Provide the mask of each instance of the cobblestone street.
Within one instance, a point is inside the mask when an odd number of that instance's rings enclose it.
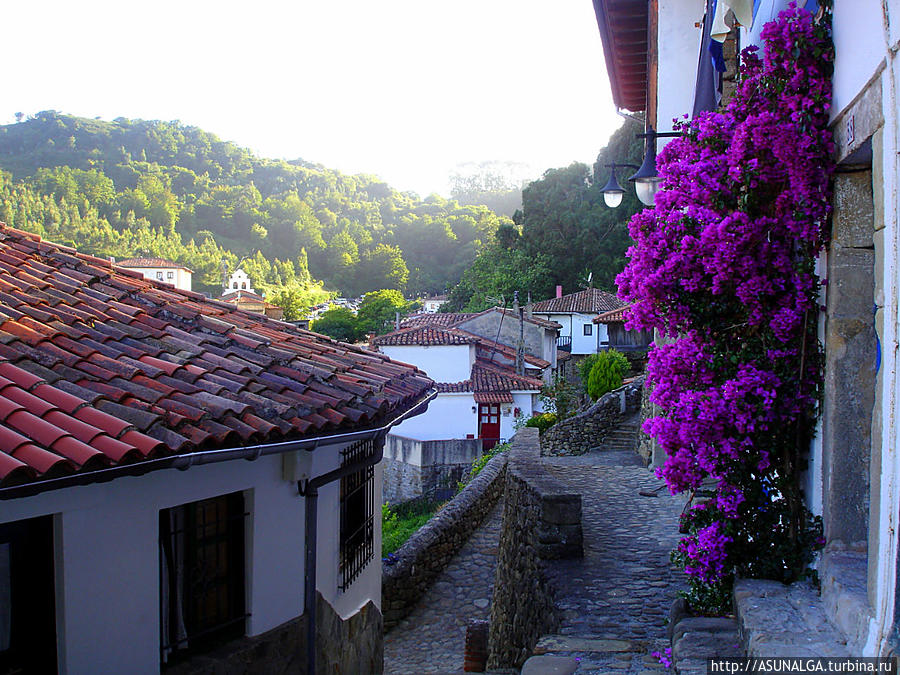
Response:
[[[679,575],[670,568],[669,553],[678,540],[677,523],[685,498],[669,496],[663,488],[655,497],[640,496],[639,491],[656,489],[661,485],[651,472],[639,465],[635,453],[595,451],[582,456],[545,458],[545,465],[555,477],[583,493],[584,559],[551,562],[550,574],[561,612],[560,634],[543,639],[539,649],[549,654],[572,656],[580,660],[578,673],[659,673],[661,666],[649,652],[665,649],[665,619],[680,584]],[[466,622],[474,618],[488,618],[502,508],[498,505],[435,583],[415,610],[385,637],[385,673],[396,675],[462,672]]]
[[[414,611],[385,636],[384,659],[386,675],[418,675],[463,672],[464,650],[466,626],[470,619],[489,619],[489,614],[503,504],[499,502],[482,524],[442,573]]]
[[[562,613],[559,635],[541,642],[540,648],[550,653],[571,655],[581,659],[578,673],[641,673],[662,668],[651,652],[666,649],[665,622],[670,607],[681,585],[681,573],[672,569],[668,556],[679,540],[676,524],[686,499],[682,496],[670,496],[665,488],[654,497],[641,496],[638,491],[654,491],[662,485],[652,472],[638,465],[636,455],[628,452],[593,452],[580,457],[545,458],[545,466],[557,478],[583,494],[584,559],[553,562],[549,567],[551,580],[558,593],[557,604]]]

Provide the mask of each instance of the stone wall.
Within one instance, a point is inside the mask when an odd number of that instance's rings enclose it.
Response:
[[[335,673],[352,673],[360,675],[377,675],[383,673],[383,617],[371,599],[357,612],[346,620],[342,620],[327,601],[317,591],[317,623],[316,627],[317,651],[316,675],[331,675]],[[263,668],[253,672],[272,672]]]
[[[638,432],[638,441],[637,452],[646,465],[656,466],[660,461],[660,457],[654,457],[655,443],[653,437],[643,431],[643,422],[655,415],[654,410],[654,406],[650,401],[650,387],[644,386],[642,390],[640,408],[640,426]]]
[[[450,490],[455,490],[457,483],[465,479],[473,461],[481,455],[482,442],[478,439],[462,439],[422,441],[389,434],[386,439],[384,451],[383,468],[384,473],[382,502],[396,504],[420,497],[441,499],[441,493]]]
[[[185,662],[166,668],[166,672],[175,675],[244,675],[248,673],[294,674],[307,672],[306,645],[306,616],[301,616],[261,635],[234,640],[209,653],[198,655]],[[357,613],[345,620],[338,615],[327,601],[317,591],[317,652],[316,675],[329,675],[333,673],[352,673],[362,675],[377,675],[383,672],[383,626],[382,615],[371,600]]]
[[[383,563],[382,590],[382,603],[385,630],[391,629],[409,613],[434,580],[490,511],[503,492],[507,467],[507,453],[502,453],[491,460],[467,486],[437,513],[434,517]]]
[[[603,396],[585,410],[572,417],[558,423],[546,431],[541,437],[540,442],[543,453],[549,455],[580,455],[601,444],[603,438],[623,417],[640,409],[644,378],[642,376]]]
[[[519,667],[527,659],[540,636],[554,631],[558,624],[553,598],[553,592],[544,573],[542,560],[582,556],[581,495],[572,493],[543,470],[540,458],[540,443],[536,428],[520,429],[512,441],[504,495],[504,510],[491,610],[488,668]]]

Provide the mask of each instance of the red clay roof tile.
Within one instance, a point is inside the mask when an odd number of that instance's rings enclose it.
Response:
[[[108,263],[0,225],[0,268],[16,271],[0,278],[0,379],[0,410],[0,418],[21,429],[0,428],[0,486],[152,456],[246,443],[272,442],[333,429],[361,429],[408,408],[420,399],[433,383],[418,370],[258,315],[252,314],[112,268]]]

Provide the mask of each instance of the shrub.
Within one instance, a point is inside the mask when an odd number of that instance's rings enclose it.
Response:
[[[557,414],[550,412],[539,414],[528,419],[525,423],[526,427],[538,428],[541,434],[557,422]]]
[[[625,356],[616,350],[610,350],[593,356],[596,356],[587,381],[587,392],[592,399],[596,400],[608,392],[621,386],[624,376],[628,369],[629,364]]]
[[[569,382],[562,376],[557,375],[554,379],[553,384],[542,387],[540,398],[544,411],[557,414],[555,421],[565,419],[573,415],[580,404],[580,394],[576,386]],[[524,425],[529,426],[527,420]]]
[[[457,485],[457,492],[461,492],[480,472],[492,458],[509,449],[509,443],[498,443],[490,450],[474,460],[467,479],[460,481]]]

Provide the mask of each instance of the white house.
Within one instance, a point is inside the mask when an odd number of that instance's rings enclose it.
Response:
[[[435,313],[439,311],[440,307],[448,301],[448,296],[445,294],[423,298],[423,306],[422,311],[426,313]]]
[[[831,240],[819,263],[819,274],[828,281],[823,293],[819,335],[825,347],[825,388],[820,428],[812,447],[805,491],[808,507],[823,519],[827,544],[819,564],[824,612],[844,633],[852,653],[868,656],[896,654],[900,651],[900,595],[898,591],[898,556],[900,552],[900,452],[897,425],[900,384],[897,374],[898,336],[898,246],[900,111],[897,95],[900,78],[900,0],[834,0],[832,20],[835,55],[830,123],[834,141],[835,173]],[[701,46],[713,3],[702,0],[662,0],[652,3],[620,3],[609,0],[594,0],[614,101],[618,107],[641,113],[661,131],[669,131],[672,118],[692,113],[697,95],[698,64],[705,66],[710,57]],[[788,0],[762,0],[752,3],[719,0],[723,10],[732,10],[744,19],[733,32],[741,47],[760,44],[760,28],[788,6]],[[819,3],[801,1],[796,4],[817,11]]]
[[[205,667],[245,667],[249,657],[260,672],[316,672],[381,672],[380,462],[385,434],[392,425],[422,411],[433,394],[431,381],[415,368],[161,283],[0,224],[0,252],[24,274],[3,279],[32,300],[12,307],[0,300],[0,631],[0,668],[5,672],[158,673],[161,668],[202,658]]]
[[[605,324],[596,324],[592,321],[597,315],[621,308],[626,305],[613,294],[592,287],[579,292],[563,295],[561,287],[557,287],[557,297],[534,303],[531,309],[534,316],[560,325],[559,338],[559,347],[576,355],[590,354],[600,351],[608,346],[609,338]]]
[[[393,429],[387,438],[384,454],[384,500],[393,503],[424,495],[439,496],[442,490],[452,491],[476,458],[500,441],[511,438],[517,426],[542,409],[539,395],[544,382],[542,373],[550,371],[550,363],[526,352],[521,357],[520,373],[516,368],[517,358],[516,349],[460,329],[422,323],[416,324],[374,339],[372,345],[392,359],[415,365],[435,380],[438,393],[425,414],[407,420]]]
[[[140,272],[145,278],[159,281],[173,285],[180,290],[191,291],[192,270],[175,262],[160,258],[129,258],[117,262],[116,265]]]
[[[392,430],[392,434],[422,440],[482,439],[484,448],[490,447],[499,440],[512,437],[517,419],[530,417],[540,410],[539,394],[543,383],[543,371],[549,369],[549,363],[530,355],[525,356],[522,375],[514,369],[515,351],[508,346],[493,342],[459,329],[420,325],[396,331],[376,338],[371,343],[393,360],[415,365],[437,383],[438,396],[431,404],[427,413],[406,421]]]

